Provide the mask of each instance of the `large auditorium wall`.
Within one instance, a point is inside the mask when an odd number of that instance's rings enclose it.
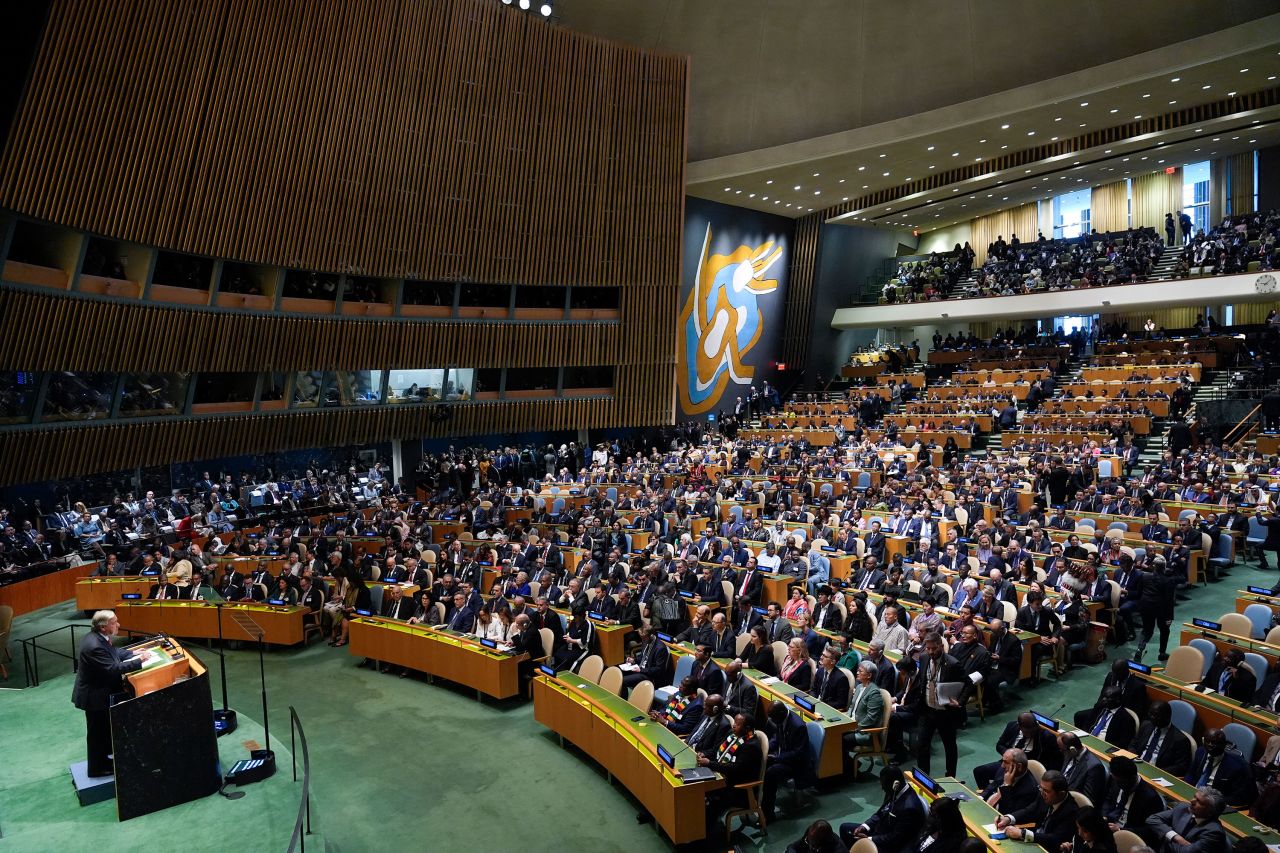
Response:
[[[784,322],[793,222],[786,218],[691,197],[687,201],[683,275],[677,331],[677,389],[681,416],[699,419],[719,412],[732,413],[737,396],[746,397],[752,385],[760,387],[765,380],[775,384]]]
[[[908,231],[837,224],[827,224],[822,227],[819,244],[815,287],[810,307],[810,343],[806,367],[806,379],[811,382],[819,375],[827,379],[834,377],[854,347],[875,341],[876,330],[836,330],[831,327],[832,316],[837,309],[848,306],[853,296],[870,276],[878,274],[886,260],[897,256],[900,245],[915,251],[918,239]]]

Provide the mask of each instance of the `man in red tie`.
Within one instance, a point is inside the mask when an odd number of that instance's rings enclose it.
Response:
[[[743,572],[737,588],[737,595],[739,599],[746,599],[754,604],[758,601],[762,590],[763,579],[757,567],[755,558],[749,558]]]

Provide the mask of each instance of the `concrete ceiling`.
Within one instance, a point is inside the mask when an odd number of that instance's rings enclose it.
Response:
[[[915,0],[908,4],[871,0],[556,0],[555,17],[560,25],[649,48],[687,54],[692,58],[691,109],[689,160],[693,163],[820,137],[923,113],[1090,68],[1263,18],[1278,11],[1276,0],[1128,0],[1123,4],[1102,0],[1045,3],[1014,0]]]

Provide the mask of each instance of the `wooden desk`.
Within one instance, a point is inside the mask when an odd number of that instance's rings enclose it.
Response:
[[[816,724],[822,729],[823,735],[817,770],[818,778],[831,778],[842,774],[845,752],[843,745],[843,734],[857,730],[857,723],[846,713],[825,703],[816,703],[815,713],[811,714],[794,703],[797,695],[814,698],[783,681],[758,670],[744,668],[743,673],[755,684],[761,704],[756,715],[757,720],[765,720],[769,707],[765,700],[784,702],[808,724]],[[669,643],[666,644],[671,653],[671,662],[673,670],[677,659],[682,656],[692,655],[695,649],[688,643]],[[722,663],[727,659],[721,658]]]
[[[996,840],[991,838],[983,827],[996,821],[1000,815],[998,810],[987,804],[981,797],[979,793],[966,787],[956,779],[948,777],[942,777],[934,780],[942,786],[944,796],[952,792],[962,791],[968,794],[968,799],[959,802],[960,811],[965,824],[971,835],[982,841],[989,851],[1016,851],[1028,853],[1035,851],[1043,853],[1043,849],[1039,844],[1009,839]],[[931,802],[934,797],[916,782],[913,775],[909,773],[905,775],[909,784],[926,802]]]
[[[478,640],[429,626],[413,625],[379,617],[358,617],[350,621],[349,648],[352,655],[402,666],[454,682],[499,699],[504,699],[519,695],[518,664],[528,656],[507,654],[481,646]]]
[[[1275,729],[1278,719],[1276,714],[1261,709],[1247,708],[1234,700],[1215,692],[1202,692],[1195,690],[1196,684],[1186,684],[1170,678],[1157,671],[1147,675],[1140,675],[1147,683],[1147,691],[1150,698],[1165,701],[1180,699],[1193,705],[1197,711],[1197,717],[1203,729],[1220,728],[1228,723],[1234,722],[1242,724],[1253,730],[1257,738],[1257,749],[1261,750]],[[1255,756],[1246,756],[1247,761],[1252,761]]]
[[[675,845],[706,839],[705,794],[723,786],[723,779],[685,784],[656,756],[659,744],[674,757],[675,771],[697,767],[696,755],[673,733],[658,723],[650,722],[642,711],[615,695],[572,674],[564,673],[554,677],[540,674],[534,678],[532,688],[535,720],[582,749],[639,800]]]
[[[162,601],[116,601],[114,608],[123,630],[143,634],[162,633],[180,637],[215,639],[219,637],[219,606],[207,601],[166,600]],[[226,603],[221,606],[221,636],[225,639],[256,642],[258,635],[239,625],[234,614],[244,613],[262,630],[264,642],[277,645],[294,645],[304,642],[303,617],[309,611],[304,607],[273,606],[254,603]]]
[[[1162,796],[1181,802],[1189,802],[1195,795],[1195,787],[1149,763],[1138,761],[1137,766],[1140,778]],[[1257,836],[1267,845],[1280,844],[1280,832],[1267,827],[1261,832],[1254,829],[1259,822],[1243,813],[1224,813],[1220,819],[1227,831],[1236,837]],[[1103,764],[1108,765],[1113,755],[1119,748],[1106,741],[1083,732],[1067,721],[1057,720],[1060,731],[1075,732],[1083,745],[1091,751]],[[1172,784],[1167,787],[1157,783],[1155,779],[1162,779]]]
[[[137,593],[145,597],[149,594],[151,586],[157,582],[158,578],[135,576],[120,576],[122,577],[85,578],[78,581],[75,586],[75,598],[77,610],[92,611],[113,608],[123,600],[123,595],[127,593]]]
[[[74,595],[76,584],[83,578],[97,569],[97,563],[86,563],[81,565],[61,569],[0,586],[0,603],[14,608],[14,617],[65,601]]]
[[[1260,655],[1267,659],[1269,665],[1274,665],[1280,658],[1280,646],[1272,645],[1263,641],[1237,635],[1222,631],[1216,631],[1195,626],[1190,623],[1183,623],[1180,641],[1181,645],[1187,645],[1191,639],[1198,638],[1209,639],[1220,651],[1229,651],[1236,648],[1244,652],[1252,652]]]
[[[599,652],[606,667],[621,664],[626,660],[626,649],[625,638],[627,634],[634,630],[630,625],[619,625],[611,622],[592,619],[591,623],[595,629],[599,642]],[[560,608],[553,608],[562,618],[562,622],[567,630],[567,622],[571,616],[570,611]]]
[[[1249,604],[1262,604],[1272,608],[1273,614],[1280,611],[1280,596],[1264,595],[1246,590],[1238,590],[1235,602],[1235,612],[1243,613]]]
[[[1102,367],[1094,366],[1082,367],[1081,378],[1085,381],[1133,381],[1130,377],[1137,375],[1153,380],[1175,380],[1185,369],[1195,381],[1199,383],[1201,374],[1201,364],[1182,364],[1180,365],[1139,365]]]

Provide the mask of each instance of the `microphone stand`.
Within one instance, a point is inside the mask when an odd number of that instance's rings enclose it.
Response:
[[[224,602],[214,602],[217,609],[218,645],[218,653],[220,665],[220,675],[222,698],[222,708],[214,710],[215,731],[218,737],[234,732],[238,725],[237,713],[229,708],[222,619],[222,613]]]

